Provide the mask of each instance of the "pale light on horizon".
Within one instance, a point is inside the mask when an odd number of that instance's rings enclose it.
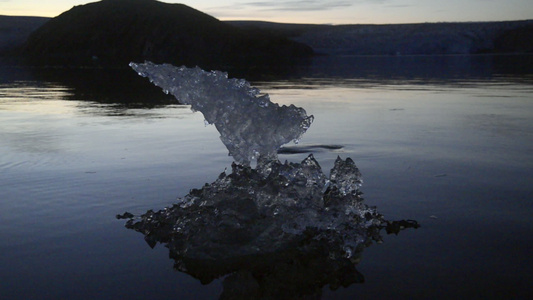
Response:
[[[163,0],[167,3],[181,3],[201,11],[221,20],[255,20],[290,23],[336,24],[382,24],[405,23],[444,22],[495,21],[507,21],[533,19],[533,6],[529,0],[450,0],[446,1],[436,0],[310,0],[265,1],[243,0],[200,0],[196,1],[178,0]],[[0,15],[37,16],[54,17],[70,9],[74,6],[95,2],[95,0],[49,0],[45,2],[41,0],[0,0]]]

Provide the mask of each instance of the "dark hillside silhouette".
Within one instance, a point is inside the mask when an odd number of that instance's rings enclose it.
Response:
[[[228,21],[231,25],[250,31],[262,31],[287,37],[311,46],[316,53],[335,55],[440,55],[500,53],[532,53],[533,29],[533,20],[518,21],[444,23],[393,24],[383,25],[366,25],[362,24],[344,25],[287,24],[255,21]]]
[[[10,16],[0,16],[0,54],[11,51],[17,46],[25,42],[28,36],[37,28],[41,26],[49,20],[49,18],[43,17]]]
[[[508,30],[503,33],[495,39],[495,47],[501,52],[512,52],[533,53],[533,23],[530,23],[524,26]]]
[[[149,60],[160,63],[165,62],[182,65],[208,67],[215,67],[252,65],[267,65],[291,62],[298,58],[311,56],[313,52],[311,48],[303,44],[281,37],[270,35],[253,35],[182,4],[169,4],[151,0],[104,0],[99,2],[78,6],[52,19],[32,33],[22,48],[22,54],[31,64],[62,65],[126,66],[131,61],[140,61]]]

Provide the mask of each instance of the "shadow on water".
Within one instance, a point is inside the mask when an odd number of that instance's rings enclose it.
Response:
[[[58,67],[28,67],[0,66],[0,83],[10,83],[20,81],[32,81],[60,86],[71,92],[63,100],[88,101],[106,104],[113,104],[127,108],[152,108],[177,103],[175,97],[161,93],[161,89],[140,77],[127,66],[123,68],[80,68]],[[244,78],[252,77],[273,79],[290,77],[297,73],[298,68],[291,66],[271,66],[267,69],[251,67],[247,69],[229,69],[229,77]]]
[[[328,145],[324,144],[316,145],[308,145],[298,144],[300,145],[288,146],[283,146],[276,152],[279,154],[291,154],[310,153],[314,153],[319,152],[324,150],[335,151],[339,151],[343,149],[345,147],[342,145]]]
[[[397,234],[405,228],[418,228],[419,224],[414,220],[388,221],[372,207],[367,206],[358,187],[361,183],[359,171],[351,159],[337,159],[327,181],[317,161],[311,155],[300,164],[275,161],[253,168],[233,163],[231,174],[221,173],[216,181],[199,189],[192,189],[190,193],[171,206],[155,212],[150,210],[139,216],[128,213],[117,215],[118,219],[128,219],[126,227],[142,233],[146,242],[153,249],[159,242],[169,249],[169,257],[174,260],[174,268],[208,284],[218,278],[223,278],[223,291],[219,299],[298,299],[311,296],[317,299],[321,297],[323,287],[328,286],[332,290],[364,282],[364,276],[356,268],[364,249],[376,242],[381,242],[383,229],[388,234]]]
[[[308,63],[291,66],[271,66],[267,69],[263,68],[259,69],[253,67],[227,70],[231,78],[242,78],[252,82],[261,82],[265,85],[272,81],[286,81],[287,85],[272,87],[276,88],[311,88],[325,84],[335,86],[371,85],[375,83],[380,85],[415,84],[450,85],[462,85],[474,82],[490,81],[497,77],[510,82],[533,82],[533,55],[458,55],[456,56],[318,56]],[[30,80],[64,87],[69,93],[65,95],[64,100],[86,101],[115,105],[118,109],[137,108],[155,108],[177,103],[175,97],[161,93],[160,89],[140,77],[128,67],[112,69],[86,68],[4,67],[0,67],[0,83],[7,83]]]
[[[161,93],[159,89],[142,79],[129,69],[93,69],[89,68],[85,69],[73,68],[31,68],[30,71],[34,80],[45,82],[52,82],[67,87],[72,92],[63,100],[89,101],[107,104],[118,104],[125,107],[144,108],[150,108],[170,104],[176,104],[175,98]]]
[[[333,56],[317,57],[312,64],[302,69],[299,77],[320,78],[326,78],[335,85],[351,84],[355,81],[393,85],[409,83],[443,85],[452,85],[480,81],[490,81],[497,77],[503,77],[510,81],[533,81],[533,55],[435,55],[431,56]],[[337,77],[339,79],[337,83],[334,82]]]

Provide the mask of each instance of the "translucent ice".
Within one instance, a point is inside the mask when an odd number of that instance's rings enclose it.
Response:
[[[323,285],[329,284],[332,288],[362,281],[362,275],[354,268],[362,250],[374,241],[381,241],[380,231],[385,228],[388,233],[398,233],[402,228],[419,227],[415,221],[387,221],[376,209],[365,204],[359,189],[362,183],[361,174],[352,159],[337,157],[328,179],[312,154],[300,163],[281,163],[277,158],[277,150],[283,144],[300,138],[314,120],[302,108],[282,106],[270,102],[268,95],[263,95],[244,80],[228,79],[226,72],[206,72],[198,68],[175,67],[167,64],[158,65],[148,62],[143,64],[130,63],[131,67],[180,101],[203,113],[207,122],[216,126],[222,140],[237,163],[233,163],[231,173],[222,172],[215,181],[198,189],[193,189],[171,206],[158,211],[150,211],[138,216],[127,213],[117,217],[129,219],[125,226],[144,234],[146,242],[153,248],[159,242],[168,247],[176,269],[190,274],[206,283],[216,278],[229,274],[224,281],[224,292],[220,299],[260,299],[259,294],[266,299],[295,299],[308,292],[319,293]],[[254,157],[258,162],[255,168],[249,166]],[[319,146],[338,150],[343,146]],[[291,149],[297,152],[307,149]]]
[[[294,242],[302,238],[306,232],[313,232],[313,238],[333,242],[341,245],[342,253],[336,253],[349,258],[372,239],[379,239],[377,233],[386,222],[376,209],[365,205],[359,189],[360,172],[350,159],[344,160],[338,158],[330,174],[338,178],[326,177],[312,154],[300,163],[282,163],[276,160],[254,168],[233,163],[231,174],[221,173],[217,180],[198,189],[194,189],[172,206],[157,212],[150,211],[137,218],[133,218],[128,222],[128,226],[146,234],[147,241],[167,243],[177,256],[199,259],[225,259],[267,252],[283,251]],[[338,179],[340,172],[343,179]]]
[[[333,288],[363,281],[363,276],[354,268],[363,250],[374,241],[381,241],[381,231],[384,227],[388,233],[398,233],[401,229],[419,226],[415,221],[388,222],[375,208],[365,205],[359,189],[361,180],[359,171],[351,159],[337,159],[328,179],[311,154],[300,163],[270,161],[254,168],[233,163],[231,173],[222,172],[213,183],[191,191],[171,206],[158,211],[150,210],[138,217],[127,213],[118,217],[129,219],[125,226],[144,234],[146,242],[152,247],[161,242],[169,249],[169,255],[175,262],[174,267],[207,283],[216,278],[231,274],[224,279],[224,290],[222,299],[263,299],[255,294],[260,293],[266,299],[297,299],[307,293],[313,294],[328,284]],[[232,294],[237,291],[243,292],[246,296]]]
[[[172,94],[182,103],[190,105],[193,110],[202,112],[207,122],[215,125],[220,134],[220,138],[236,161],[243,164],[249,164],[252,159],[262,156],[268,160],[277,158],[277,151],[280,146],[289,142],[298,140],[309,127],[313,120],[313,116],[307,116],[305,110],[294,106],[281,106],[271,102],[267,94],[263,94],[256,88],[251,87],[249,83],[242,79],[229,79],[227,73],[216,71],[206,72],[199,68],[176,67],[168,64],[159,65],[149,62],[139,64],[130,62],[130,66],[142,76],[149,78],[152,83],[162,88],[164,92]]]

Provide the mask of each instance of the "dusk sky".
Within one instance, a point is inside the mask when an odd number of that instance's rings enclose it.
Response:
[[[533,0],[381,0],[297,0],[275,1],[253,0],[167,0],[161,2],[174,3],[182,3],[211,15],[221,20],[259,20],[290,23],[341,24],[369,24],[440,22],[473,21],[492,21],[533,19]],[[88,0],[0,0],[0,15],[9,15],[40,16],[54,17],[76,5],[84,4],[98,1]]]

